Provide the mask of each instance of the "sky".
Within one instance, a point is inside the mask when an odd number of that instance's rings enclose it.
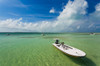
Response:
[[[100,0],[9,0],[0,0],[0,32],[100,32]]]

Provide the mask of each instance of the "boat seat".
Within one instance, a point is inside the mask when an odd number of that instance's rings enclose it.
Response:
[[[56,45],[59,47],[60,47],[60,45]]]

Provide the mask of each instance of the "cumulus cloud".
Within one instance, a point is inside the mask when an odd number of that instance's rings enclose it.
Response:
[[[100,3],[98,4],[97,4],[95,8],[96,8],[96,11],[100,11]]]
[[[94,12],[90,14],[89,13],[88,20],[88,25],[89,23],[88,27],[89,29],[95,31],[93,32],[97,31],[95,32],[100,32],[100,3],[98,3],[95,7],[95,12]]]
[[[69,1],[66,5],[62,12],[60,14],[57,19],[58,19],[58,22],[61,22],[65,28],[66,29],[62,29],[64,30],[68,31],[66,30],[70,31],[70,29],[69,29],[72,24],[77,23],[76,27],[78,25],[80,21],[83,22],[81,20],[86,13],[86,9],[88,6],[87,2],[84,0],[77,0],[71,1],[69,0]],[[70,28],[72,29],[72,28],[74,25]]]
[[[86,9],[88,6],[86,1],[84,0],[74,0],[74,2],[73,2],[69,0],[68,4],[67,4],[63,10],[58,17],[58,19],[60,19],[64,20],[66,17],[68,19],[74,17],[72,16],[76,17],[77,16],[86,14]]]
[[[94,25],[98,23],[100,23],[100,3],[98,3],[95,7],[95,12],[91,13],[89,16],[89,21],[93,23],[90,24],[94,24]]]
[[[55,13],[55,9],[53,8],[48,12],[51,13]]]
[[[5,29],[5,31],[9,29],[10,32],[11,30],[15,31],[13,30],[18,31],[26,31],[41,32],[63,32],[61,31],[66,32],[74,32],[79,30],[80,31],[84,31],[88,30],[87,31],[94,27],[95,26],[94,22],[97,21],[97,18],[99,22],[100,20],[100,12],[97,11],[99,11],[99,7],[100,7],[97,3],[96,7],[96,11],[88,16],[86,16],[87,11],[85,10],[88,8],[88,4],[87,1],[83,0],[77,0],[71,1],[69,0],[69,1],[65,6],[63,10],[59,15],[56,20],[55,20],[51,22],[52,21],[48,21],[36,22],[37,23],[32,22],[28,23],[30,22],[22,22],[22,18],[18,19],[14,20],[16,19],[11,19],[1,20],[0,23],[0,31],[4,31]],[[50,11],[50,13],[54,13],[56,11],[52,8]],[[97,16],[94,16],[95,15]]]

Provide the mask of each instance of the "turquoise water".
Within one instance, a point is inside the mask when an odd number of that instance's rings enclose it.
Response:
[[[91,35],[82,33],[80,34],[81,33],[73,34],[75,33],[69,34],[45,34],[45,36],[43,36],[40,34],[18,34],[14,33],[16,34],[5,35],[7,34],[0,34],[0,66],[100,66],[100,35]],[[52,44],[55,40],[53,39],[58,38],[59,38],[61,42],[63,41],[67,44],[71,46],[75,47],[82,50],[87,53],[86,57],[82,58],[77,58],[71,57],[67,55],[64,54],[58,50],[54,47],[53,48]]]

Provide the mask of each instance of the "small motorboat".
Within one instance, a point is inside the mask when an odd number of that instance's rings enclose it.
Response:
[[[58,43],[58,39],[57,42],[53,43],[54,48],[55,47],[64,53],[71,56],[78,57],[85,57],[86,55],[86,53],[78,49],[65,44],[64,43],[64,42],[60,44]]]

